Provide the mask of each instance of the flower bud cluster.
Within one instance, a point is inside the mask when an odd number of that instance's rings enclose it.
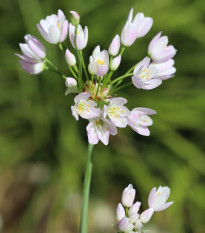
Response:
[[[132,185],[128,185],[124,190],[122,196],[122,203],[119,203],[116,209],[116,216],[117,222],[116,227],[118,232],[132,233],[134,232],[138,233],[142,232],[143,225],[147,223],[151,218],[154,212],[160,211],[164,210],[170,206],[174,202],[166,202],[168,198],[170,193],[170,189],[167,187],[162,187],[160,186],[156,191],[156,187],[152,189],[149,195],[148,202],[149,208],[140,214],[139,211],[141,204],[141,202],[134,202],[136,192]]]

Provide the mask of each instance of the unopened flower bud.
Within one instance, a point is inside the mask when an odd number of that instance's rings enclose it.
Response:
[[[141,229],[143,226],[143,225],[140,219],[138,219],[135,225],[136,230],[137,229]]]
[[[116,218],[118,221],[122,220],[123,217],[125,217],[125,211],[121,203],[119,203],[116,209]]]
[[[134,187],[130,184],[131,185],[127,185],[129,186],[125,188],[122,195],[122,204],[127,207],[131,207],[133,203],[135,197],[135,193],[136,193],[135,189],[132,188]]]
[[[108,49],[110,55],[115,56],[118,54],[120,47],[120,36],[118,35],[116,35],[112,41],[109,47],[109,51]]]
[[[67,49],[66,48],[65,59],[66,61],[69,66],[75,66],[76,64],[76,59],[74,55],[75,54],[73,54]]]
[[[134,227],[134,225],[129,222],[129,218],[124,217],[118,224],[117,226],[119,230],[120,231],[124,232],[128,232],[132,231],[132,230]]]
[[[117,70],[120,64],[121,60],[121,55],[118,55],[118,56],[114,58],[111,62],[110,69],[113,71]]]
[[[77,26],[80,22],[80,15],[75,11],[70,11],[71,17],[70,16],[70,20],[72,24],[72,25]]]
[[[151,218],[154,212],[154,209],[150,208],[146,210],[140,215],[140,219],[142,223],[147,223]]]
[[[136,223],[136,222],[139,218],[139,214],[137,213],[132,213],[129,217],[129,219],[130,223],[134,223],[132,224]]]
[[[139,209],[141,205],[141,202],[137,202],[131,206],[128,212],[129,216],[134,213],[138,213]]]
[[[67,79],[66,77],[65,84],[67,88],[65,95],[72,93],[77,93],[78,92],[77,87],[77,82],[74,78],[68,77]]]

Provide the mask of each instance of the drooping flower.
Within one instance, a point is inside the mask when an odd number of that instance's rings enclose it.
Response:
[[[152,62],[149,67],[149,68],[153,69],[153,68],[157,70],[157,77],[161,80],[165,80],[173,77],[174,73],[176,72],[176,68],[174,67],[174,63],[175,63],[173,59],[171,59],[165,62],[160,63],[156,63]]]
[[[38,29],[44,39],[50,43],[54,44],[61,43],[66,39],[68,33],[69,25],[69,24],[65,17],[64,13],[60,10],[58,10],[58,15],[53,14],[49,16],[46,17],[46,19],[42,19],[39,24],[37,24]]]
[[[154,209],[152,208],[150,208],[146,210],[140,215],[140,219],[142,223],[147,223],[151,218],[154,212]]]
[[[114,135],[118,134],[117,133],[117,129],[115,125],[109,120],[102,117],[96,117],[98,118],[91,119],[90,122],[86,128],[87,129],[88,139],[90,144],[96,144],[100,141],[99,140],[103,142],[106,145],[108,145],[109,141],[109,134]]]
[[[116,209],[116,219],[119,221],[121,221],[124,216],[125,218],[125,212],[124,208],[121,203],[119,203]]]
[[[90,62],[88,68],[89,72],[93,75],[97,75],[98,77],[103,76],[108,72],[109,66],[109,55],[107,51],[107,50],[100,51],[100,47],[98,44],[94,50],[92,54],[92,56],[90,56]]]
[[[119,53],[120,45],[120,36],[118,35],[116,35],[112,41],[109,47],[108,51],[111,56],[115,56]]]
[[[129,126],[135,131],[139,134],[143,135],[144,136],[149,136],[150,134],[150,130],[149,132],[148,126],[151,126],[153,123],[152,119],[147,115],[152,115],[157,113],[153,110],[146,108],[134,108],[131,112],[129,116],[127,117],[128,123]]]
[[[125,188],[122,195],[122,204],[127,207],[131,207],[133,204],[135,196],[136,191],[135,190],[131,184],[129,184],[128,187]]]
[[[173,202],[166,202],[169,197],[170,193],[170,189],[167,187],[162,187],[160,186],[156,191],[156,187],[152,189],[149,195],[148,202],[149,207],[153,209],[153,210],[157,212],[160,211],[164,210],[169,207],[169,206],[173,204]]]
[[[172,45],[167,46],[168,44],[168,37],[166,36],[162,36],[161,38],[161,33],[163,32],[159,32],[152,40],[149,45],[148,49],[148,53],[151,58],[153,61],[158,63],[161,62],[165,62],[174,57],[177,51]]]
[[[76,38],[77,49],[79,50],[83,50],[86,46],[88,41],[88,30],[87,25],[83,30],[81,25],[78,25]],[[69,34],[70,40],[72,44],[73,48],[75,48],[75,26],[70,23],[69,28]]]
[[[135,86],[140,89],[143,89],[148,90],[153,89],[161,85],[162,81],[157,75],[158,75],[158,71],[157,68],[149,66],[150,62],[150,58],[149,57],[145,57],[142,61],[137,64],[134,70],[134,74],[132,77],[132,81]]]
[[[127,117],[130,113],[130,112],[127,107],[123,106],[123,105],[127,103],[127,100],[121,97],[116,97],[118,98],[113,98],[110,100],[110,104],[108,106],[104,105],[103,112],[104,117],[108,116],[114,124],[118,127],[119,127],[123,128],[127,126]]]
[[[73,106],[71,106],[72,114],[74,116],[76,120],[79,120],[79,114],[82,118],[87,119],[89,119],[97,117],[99,117],[101,112],[101,109],[95,107],[98,105],[93,101],[92,100],[88,100],[90,96],[90,94],[85,92],[77,95],[74,99],[75,105]]]
[[[67,49],[66,48],[65,59],[66,61],[69,66],[75,66],[76,64],[76,59],[74,55],[75,54],[73,54]]]
[[[111,62],[110,66],[110,70],[113,71],[117,70],[120,64],[121,60],[121,55],[116,56],[118,57],[113,58],[113,60]]]
[[[124,217],[117,225],[118,230],[122,232],[129,232],[133,230],[134,226],[133,224],[129,222],[129,218]]]
[[[73,78],[71,77],[67,77],[65,81],[65,86],[66,84],[67,89],[65,93],[65,95],[72,93],[78,93],[77,85],[77,81]]]
[[[126,23],[122,31],[121,36],[121,41],[124,46],[130,46],[134,43],[137,38],[140,38],[146,35],[152,26],[153,22],[153,19],[149,17],[144,17],[144,14],[142,13],[137,13],[133,21],[133,9],[131,9]]]

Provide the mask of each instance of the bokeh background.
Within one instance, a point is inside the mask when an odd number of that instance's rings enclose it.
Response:
[[[55,74],[46,72],[38,76],[29,75],[21,69],[14,53],[20,51],[18,43],[23,42],[23,38],[26,33],[34,34],[45,44],[49,58],[62,68],[67,75],[70,75],[64,64],[64,58],[57,46],[52,45],[44,41],[35,25],[43,18],[61,9],[68,15],[69,10],[77,10],[81,16],[81,24],[89,27],[89,42],[84,54],[86,61],[97,44],[106,50],[115,34],[120,33],[131,7],[137,12],[143,12],[154,19],[154,24],[148,35],[136,41],[134,45],[125,51],[121,68],[116,72],[116,77],[123,73],[146,55],[149,42],[157,32],[162,31],[177,49],[176,64],[177,72],[174,78],[166,81],[158,88],[148,91],[138,90],[133,86],[118,94],[129,100],[128,107],[144,106],[156,110],[158,114],[153,116],[154,124],[151,128],[151,137],[142,137],[129,128],[118,130],[118,135],[110,138],[110,146],[105,146],[100,143],[94,148],[94,162],[89,213],[89,233],[114,233],[115,208],[120,201],[122,191],[131,182],[137,190],[136,200],[142,201],[142,209],[147,209],[147,197],[152,187],[162,185],[170,186],[171,190],[170,200],[175,202],[173,206],[163,212],[156,213],[146,228],[153,233],[205,233],[204,219],[205,207],[205,188],[204,184],[205,166],[204,152],[205,148],[204,134],[205,128],[205,94],[204,90],[205,58],[205,3],[201,0],[111,0],[73,0],[0,0],[0,77],[0,228],[3,233],[70,233],[79,232],[80,211],[83,176],[85,167],[87,146],[86,127],[87,122],[82,120],[77,123],[71,114],[70,107],[73,103],[73,95],[65,96],[64,81]]]

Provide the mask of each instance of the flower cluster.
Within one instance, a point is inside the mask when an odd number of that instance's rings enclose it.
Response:
[[[116,225],[118,232],[132,233],[134,232],[138,233],[142,232],[143,225],[147,223],[151,218],[154,212],[158,212],[164,210],[174,203],[172,202],[166,202],[169,197],[170,193],[170,189],[167,187],[161,187],[161,185],[158,189],[154,188],[151,191],[148,198],[148,204],[149,208],[141,213],[141,214],[138,213],[142,202],[138,202],[134,203],[135,195],[136,191],[131,184],[129,186],[124,189],[122,196],[122,203],[123,204],[119,203],[116,209],[116,213],[117,225]]]
[[[117,127],[122,128],[129,126],[139,134],[147,136],[151,133],[148,128],[153,122],[149,115],[156,114],[155,110],[139,107],[130,111],[125,105],[128,101],[124,98],[116,96],[117,91],[132,84],[139,89],[149,90],[158,87],[163,81],[172,77],[176,71],[173,58],[176,53],[176,49],[171,45],[168,46],[168,40],[167,36],[161,36],[161,32],[154,37],[149,44],[147,56],[121,76],[113,79],[113,74],[118,68],[121,62],[123,53],[125,49],[133,44],[135,40],[144,36],[150,31],[153,23],[153,19],[149,17],[145,17],[143,13],[137,13],[133,18],[133,9],[131,9],[126,22],[122,30],[121,35],[116,35],[111,42],[108,50],[101,50],[100,45],[96,46],[90,57],[87,65],[84,61],[82,50],[87,46],[88,40],[88,29],[86,25],[84,28],[80,25],[80,15],[74,11],[70,11],[71,15],[70,23],[66,18],[63,12],[59,9],[57,15],[53,14],[41,20],[37,27],[40,33],[45,40],[52,44],[57,44],[64,55],[70,74],[65,76],[46,56],[46,50],[44,46],[38,39],[31,35],[25,35],[26,44],[19,44],[23,55],[15,54],[21,58],[20,63],[21,67],[30,74],[38,74],[44,70],[49,70],[58,74],[65,79],[66,90],[65,95],[72,93],[76,94],[74,100],[74,104],[71,108],[72,114],[77,121],[80,117],[88,120],[87,131],[89,143],[96,144],[101,140],[106,146],[109,142],[109,135],[117,135]],[[69,36],[70,44],[69,49],[64,42]],[[124,81],[130,79],[129,84]],[[70,51],[72,48],[75,52],[75,54]]]

